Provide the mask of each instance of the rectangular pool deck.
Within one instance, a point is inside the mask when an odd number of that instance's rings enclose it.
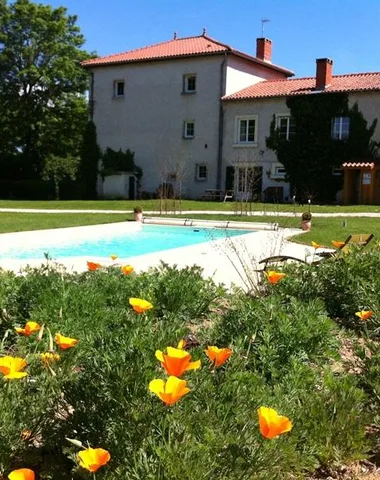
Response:
[[[129,264],[133,266],[136,272],[145,271],[150,267],[159,265],[161,261],[171,265],[176,265],[180,268],[196,264],[202,268],[205,277],[211,277],[217,284],[224,284],[228,289],[234,285],[243,288],[247,287],[244,281],[245,273],[244,263],[250,271],[257,268],[257,262],[267,256],[282,253],[304,259],[313,252],[312,247],[291,243],[286,239],[294,234],[300,233],[300,229],[284,229],[262,225],[260,230],[256,230],[258,224],[239,222],[240,228],[255,229],[254,233],[249,233],[235,237],[230,237],[200,244],[136,256],[121,258],[117,259],[118,264]],[[0,249],[4,249],[10,246],[22,249],[28,246],[41,244],[41,237],[46,243],[68,241],[72,238],[76,239],[92,237],[97,238],[114,234],[127,233],[142,227],[134,222],[122,222],[118,223],[35,231],[0,234]],[[110,257],[83,256],[57,258],[56,263],[63,265],[68,271],[79,272],[87,270],[87,261],[98,262],[105,266],[114,264]],[[6,258],[0,260],[0,268],[20,273],[28,265],[35,267],[47,262],[39,260]],[[199,221],[193,220],[190,226],[197,226]],[[187,219],[188,225],[192,219]]]

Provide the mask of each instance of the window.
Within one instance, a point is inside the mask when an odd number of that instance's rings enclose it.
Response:
[[[277,115],[276,118],[276,125],[278,133],[278,138],[284,140],[289,140],[292,135],[294,135],[295,131],[295,127],[294,118],[289,115]]]
[[[196,91],[196,75],[194,74],[188,74],[183,76],[183,93],[195,93]]]
[[[286,173],[284,166],[276,165],[272,168],[272,171],[271,178],[284,178]]]
[[[257,140],[257,116],[250,116],[248,117],[237,117],[236,122],[236,144],[255,144]]]
[[[124,91],[125,83],[123,80],[119,80],[114,82],[114,96],[117,97],[123,97],[124,95]]]
[[[196,180],[199,181],[206,181],[207,179],[207,169],[206,165],[201,164],[197,164],[196,167]]]
[[[340,140],[347,139],[349,136],[350,121],[349,117],[337,117],[332,120],[332,134],[331,134],[333,139]]]
[[[194,137],[194,122],[192,121],[185,121],[184,126],[184,138],[189,139],[195,138]]]

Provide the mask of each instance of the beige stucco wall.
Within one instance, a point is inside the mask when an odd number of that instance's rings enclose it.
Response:
[[[380,115],[380,92],[358,92],[356,93],[351,93],[349,96],[349,105],[351,108],[354,103],[358,104],[359,109],[367,120],[369,127],[375,118],[379,119]],[[380,141],[380,125],[378,121],[372,140]]]
[[[267,68],[258,64],[254,64],[240,57],[234,55],[230,55],[227,62],[226,87],[225,95],[229,95],[265,79],[267,80],[272,79],[286,79],[285,75],[275,70]]]
[[[97,127],[98,142],[101,148],[128,149],[134,150],[136,164],[143,169],[142,191],[154,192],[162,181],[166,180],[167,173],[174,172],[180,173],[183,182],[183,192],[185,196],[198,197],[208,188],[215,188],[218,144],[218,129],[221,64],[224,56],[214,56],[128,64],[94,69],[94,120]],[[196,94],[183,94],[183,74],[196,73]],[[195,182],[195,166],[198,162],[208,167],[208,181]],[[125,96],[117,99],[113,95],[114,80],[125,80]],[[193,139],[183,139],[184,124],[186,120],[195,122],[195,135]]]
[[[284,186],[284,200],[289,199],[289,185],[284,181],[274,178],[274,171],[275,167],[280,165],[274,152],[266,148],[266,138],[269,134],[270,124],[274,115],[291,113],[286,105],[286,97],[280,97],[278,98],[271,98],[248,101],[230,102],[224,102],[224,136],[223,159],[223,183],[224,185],[226,168],[229,165],[250,165],[250,164],[263,167],[263,191],[270,186]],[[379,118],[380,92],[359,92],[349,94],[349,107],[356,103],[370,126],[375,118]],[[257,144],[250,146],[244,146],[236,145],[235,141],[236,129],[236,117],[243,115],[258,115]],[[378,124],[374,133],[373,140],[380,141],[380,124]]]
[[[223,157],[223,185],[225,180],[226,167],[231,165],[250,166],[257,166],[263,168],[263,183],[262,188],[263,192],[267,187],[283,187],[285,201],[289,196],[289,185],[282,180],[273,178],[275,166],[280,166],[277,160],[276,154],[271,150],[267,149],[265,140],[270,132],[270,124],[275,114],[288,114],[289,110],[285,103],[285,98],[271,98],[252,101],[224,102],[224,134]],[[257,134],[257,143],[253,145],[243,146],[236,144],[236,116],[258,115]]]
[[[94,75],[93,91],[94,103],[94,121],[97,127],[98,142],[101,148],[128,149],[134,150],[136,164],[143,169],[142,191],[155,192],[161,182],[166,181],[168,173],[177,173],[177,182],[172,182],[177,189],[181,187],[183,196],[191,198],[199,198],[206,189],[217,188],[217,177],[220,97],[225,94],[227,87],[236,91],[262,78],[270,78],[282,75],[232,55],[223,55],[171,59],[163,61],[139,62],[115,66],[97,67],[93,69]],[[196,94],[183,94],[183,76],[187,74],[196,74]],[[195,121],[195,134],[193,139],[183,139],[184,121]],[[195,174],[197,164],[205,165],[209,173],[206,181],[198,181]],[[114,97],[114,81],[125,81],[125,92],[123,97]]]

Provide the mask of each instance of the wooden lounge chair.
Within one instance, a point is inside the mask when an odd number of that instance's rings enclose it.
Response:
[[[374,238],[374,234],[354,234],[348,236],[344,243],[338,248],[334,250],[329,251],[325,251],[315,254],[316,258],[312,255],[313,260],[309,262],[300,258],[295,257],[286,255],[279,255],[267,257],[258,262],[263,268],[257,271],[265,271],[271,268],[274,268],[274,265],[278,264],[282,264],[294,261],[299,263],[310,264],[316,264],[323,260],[327,258],[331,258],[335,256],[340,252],[345,252],[345,253],[349,251],[350,246],[355,245],[360,247],[364,247]]]
[[[349,235],[345,241],[340,247],[335,250],[321,252],[316,254],[320,257],[325,258],[330,258],[340,252],[347,253],[352,245],[355,245],[359,247],[364,247],[374,238],[374,234],[352,234],[354,235]]]

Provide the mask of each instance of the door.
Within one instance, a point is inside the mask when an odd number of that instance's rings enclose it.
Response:
[[[131,175],[129,177],[129,187],[128,192],[129,192],[128,196],[129,200],[134,200],[135,198],[135,177]]]
[[[262,183],[262,175],[263,167],[250,167],[246,166],[244,167],[236,167],[235,169],[236,173],[235,178],[236,179],[235,186],[235,196],[238,201],[261,201]]]

